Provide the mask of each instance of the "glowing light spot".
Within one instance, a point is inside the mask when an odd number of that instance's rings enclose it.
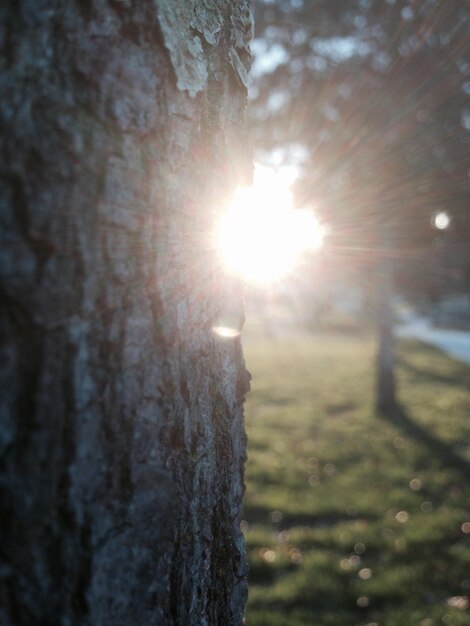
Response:
[[[462,532],[465,534],[470,534],[470,522],[464,522],[461,527]]]
[[[307,462],[308,467],[313,470],[318,468],[318,462],[316,458],[314,457],[310,457]]]
[[[287,544],[289,541],[289,534],[285,531],[280,531],[278,535],[278,542],[282,544]]]
[[[342,559],[340,562],[340,567],[345,570],[350,570],[352,566],[350,560],[348,559]]]
[[[371,578],[372,576],[372,570],[368,568],[362,568],[358,573],[359,578],[360,578],[363,580],[367,580]]]
[[[365,596],[358,597],[356,603],[358,607],[363,608],[369,606],[370,602],[369,598]]]
[[[360,554],[359,555],[364,553],[366,548],[364,544],[362,543],[356,543],[354,547],[354,550],[356,554]]]
[[[273,563],[276,559],[276,553],[272,550],[267,549],[263,549],[260,551],[260,555],[263,560],[268,563]]]
[[[356,555],[352,555],[349,557],[349,561],[352,567],[356,567],[360,564],[361,560],[362,559],[358,556]]]
[[[234,328],[232,328],[224,326],[216,326],[212,328],[212,329],[215,334],[223,338],[234,338],[240,336],[240,331]]]
[[[433,219],[433,223],[436,228],[440,230],[444,230],[448,228],[449,227],[451,222],[451,218],[449,214],[445,212],[440,212],[435,215]]]
[[[467,609],[469,606],[469,600],[467,597],[463,596],[455,596],[448,599],[447,603],[449,607],[455,608],[463,610]]]
[[[415,478],[410,481],[409,486],[412,491],[419,491],[422,487],[422,481],[419,479]]]
[[[398,552],[406,552],[407,548],[407,543],[405,539],[403,538],[398,538],[394,543],[395,550]]]
[[[327,463],[324,468],[324,473],[329,476],[334,476],[332,475],[336,474],[336,467],[335,465],[331,463]]]
[[[400,512],[396,514],[395,519],[397,522],[402,524],[407,522],[409,518],[409,516],[408,512],[404,511],[400,511]]]
[[[309,477],[308,481],[310,485],[310,486],[314,487],[320,484],[320,479],[317,474],[313,474]]]
[[[407,442],[404,438],[400,437],[396,437],[393,442],[394,446],[398,449],[402,449],[406,447],[407,443]]]
[[[431,502],[427,501],[426,501],[421,504],[421,507],[420,507],[423,512],[428,513],[432,511],[433,510],[433,506]]]
[[[270,513],[270,518],[273,523],[279,523],[282,521],[283,517],[283,515],[281,511],[280,511],[277,510]]]
[[[299,550],[295,548],[291,548],[289,551],[289,557],[291,561],[292,562],[296,564],[302,562],[302,554]]]
[[[238,191],[232,203],[220,218],[216,227],[216,243],[227,270],[250,282],[265,285],[273,283],[287,276],[295,267],[304,253],[321,247],[325,231],[312,211],[301,209],[294,209],[292,196],[287,180],[272,170],[257,166],[255,170],[253,186]]]

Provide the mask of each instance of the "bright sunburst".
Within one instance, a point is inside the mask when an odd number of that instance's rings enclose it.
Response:
[[[238,191],[232,203],[220,218],[217,227],[217,243],[228,271],[238,275],[250,282],[265,285],[278,281],[290,273],[295,267],[304,252],[321,247],[325,230],[311,211],[302,209],[294,209],[292,196],[286,176],[267,168],[256,166],[253,186]]]

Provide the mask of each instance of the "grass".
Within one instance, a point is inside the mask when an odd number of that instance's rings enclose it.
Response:
[[[419,343],[410,341],[399,344],[397,369],[401,402],[409,419],[418,429],[404,430],[403,423],[378,417],[372,410],[374,342],[368,335],[308,334],[270,339],[249,330],[244,343],[248,367],[253,375],[253,388],[246,405],[249,454],[243,528],[245,532],[250,569],[247,626],[428,626],[438,625],[463,626],[470,623],[470,608],[465,609],[470,593],[470,488],[464,462],[470,462],[470,369]],[[453,454],[464,460],[459,467],[450,463]]]

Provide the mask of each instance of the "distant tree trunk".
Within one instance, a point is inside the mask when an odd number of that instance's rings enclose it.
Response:
[[[393,283],[393,266],[390,225],[386,223],[382,228],[382,255],[378,280],[378,345],[376,384],[376,408],[380,411],[389,412],[396,408],[395,360],[394,337]]]
[[[220,339],[211,329],[229,319],[242,325],[240,289],[219,270],[211,239],[212,221],[235,185],[251,175],[244,132],[245,88],[251,20],[248,1],[202,0],[92,0],[72,2],[9,0],[0,7],[1,238],[1,371],[0,490],[1,501],[0,620],[2,626],[219,626],[241,625],[246,593],[244,547],[239,525],[245,451],[242,404],[248,385],[239,339]]]

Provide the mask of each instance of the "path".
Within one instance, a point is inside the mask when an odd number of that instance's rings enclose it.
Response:
[[[419,317],[410,314],[404,321],[396,326],[395,332],[396,336],[417,339],[434,346],[440,349],[455,358],[470,365],[470,332],[454,330],[442,329],[433,327],[427,319]]]

